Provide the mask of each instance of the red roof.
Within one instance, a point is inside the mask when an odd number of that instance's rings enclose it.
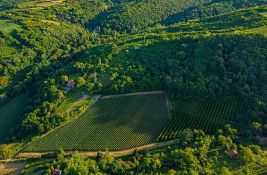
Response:
[[[57,169],[55,169],[52,175],[61,175],[62,173],[62,171]]]
[[[238,154],[239,153],[235,150],[230,150],[229,155],[232,157],[236,157]]]
[[[76,85],[75,84],[75,81],[73,80],[69,80],[69,84],[72,86]]]

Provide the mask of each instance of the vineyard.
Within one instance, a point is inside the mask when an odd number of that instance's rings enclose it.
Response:
[[[195,129],[201,129],[208,133],[214,133],[217,129],[221,128],[226,124],[231,123],[236,120],[236,115],[243,111],[243,107],[241,101],[238,97],[229,97],[225,98],[211,101],[207,101],[192,99],[188,99],[172,114],[172,118],[161,133],[157,141],[162,141],[169,140],[177,138],[179,132],[186,128]]]
[[[83,150],[96,151],[108,149],[112,151],[128,149],[144,145],[155,142],[161,131],[168,122],[169,116],[167,102],[165,94],[162,92],[153,92],[149,93],[142,93],[125,95],[111,96],[103,97],[90,107],[78,119],[71,123],[55,130],[43,137],[33,142],[22,151],[25,152],[32,152],[53,151],[61,148],[65,150]]]

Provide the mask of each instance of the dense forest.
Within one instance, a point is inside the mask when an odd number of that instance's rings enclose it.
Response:
[[[241,8],[265,4],[266,2],[261,0],[253,1],[247,1],[241,0],[235,1],[213,0],[197,0],[199,1],[191,0],[184,0],[180,1],[174,0],[155,0],[151,1],[145,0],[138,3],[124,3],[120,5],[111,8],[103,12],[98,14],[94,19],[89,22],[89,27],[101,26],[103,33],[108,33],[112,34],[115,31],[120,33],[129,32],[136,32],[141,29],[151,26],[160,24],[162,25],[175,23],[188,20],[209,17],[235,10]]]
[[[46,1],[16,0],[10,1],[0,0],[0,106],[4,106],[13,99],[25,93],[29,98],[29,103],[23,112],[18,118],[14,134],[4,138],[5,143],[30,142],[34,136],[39,136],[69,121],[73,116],[64,115],[58,108],[63,102],[66,96],[66,83],[70,80],[76,80],[75,88],[92,96],[98,94],[104,95],[157,90],[165,91],[168,97],[171,113],[184,98],[193,97],[204,99],[214,99],[227,96],[239,96],[246,107],[246,113],[242,115],[244,122],[242,126],[236,125],[242,136],[251,136],[252,132],[251,125],[253,121],[258,133],[262,134],[267,122],[267,27],[267,4],[265,0],[229,0],[186,0],[98,0],[90,1],[86,0]],[[81,160],[80,164],[96,164],[92,167],[94,174],[99,170],[104,172],[119,174],[134,172],[146,173],[151,172],[158,172],[167,173],[169,169],[176,169],[176,154],[184,155],[185,161],[193,162],[194,171],[199,172],[206,171],[210,162],[203,160],[197,149],[187,146],[183,148],[172,149],[162,153],[145,153],[134,155],[131,160],[125,159],[123,165],[129,169],[118,167],[122,160],[107,158],[112,160],[108,165],[100,165],[101,160],[93,160],[74,154],[75,160],[71,157],[62,157],[56,160],[66,168],[66,174],[71,173],[72,161]],[[238,144],[238,149],[259,154],[259,147],[248,148]],[[159,158],[169,165],[167,170],[157,164]],[[203,137],[209,137],[209,144],[217,144],[217,139],[211,138],[203,133]],[[134,164],[142,160],[147,167],[139,167]],[[190,175],[191,170],[179,166]],[[112,167],[117,167],[116,173],[112,171]],[[97,72],[97,82],[93,74]]]

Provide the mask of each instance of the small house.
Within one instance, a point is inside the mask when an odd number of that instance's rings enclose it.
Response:
[[[67,84],[68,87],[73,88],[75,84],[75,81],[73,80],[69,80]]]
[[[232,151],[231,149],[229,153],[230,157],[234,158],[238,156],[238,152],[236,150],[232,149]]]
[[[62,170],[56,169],[55,169],[52,175],[62,175]]]
[[[68,91],[73,88],[74,88],[75,84],[75,81],[73,80],[69,80],[66,85],[66,89],[65,87],[66,91]]]

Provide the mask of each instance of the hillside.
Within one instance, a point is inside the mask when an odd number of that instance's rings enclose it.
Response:
[[[65,121],[58,113],[55,108],[61,104],[64,97],[65,84],[61,77],[71,78],[79,81],[79,87],[91,94],[97,93],[108,94],[156,90],[160,89],[166,91],[173,110],[181,97],[194,96],[205,98],[213,98],[228,95],[239,95],[252,110],[258,108],[256,102],[264,100],[265,72],[266,38],[266,6],[248,8],[209,18],[179,23],[167,26],[152,27],[133,35],[121,35],[113,37],[91,34],[82,27],[59,19],[52,20],[42,15],[45,11],[67,5],[63,2],[57,5],[46,7],[47,9],[38,9],[28,12],[37,18],[32,19],[27,16],[20,16],[20,25],[26,29],[13,33],[2,32],[1,57],[1,67],[2,77],[1,90],[6,98],[1,98],[5,100],[20,93],[27,91],[33,99],[30,110],[25,114],[25,119],[21,127],[20,136],[29,133],[44,133]],[[11,9],[8,14],[11,18],[18,19],[13,14],[22,13],[21,9]],[[98,74],[99,82],[95,83],[92,75],[95,70]],[[265,107],[259,107],[262,113]],[[57,121],[49,125],[49,121]],[[40,124],[47,127],[39,127]],[[33,26],[32,20],[36,21]],[[98,65],[100,59],[102,64]],[[46,43],[44,48],[42,43]],[[41,35],[42,31],[46,34]]]
[[[1,105],[0,112],[0,144],[5,143],[9,140],[11,136],[14,136],[18,123],[21,119],[23,112],[27,111],[26,110],[27,105],[29,101],[29,98],[24,94],[21,95],[11,100],[8,103],[2,106]]]
[[[191,129],[197,129],[202,130],[209,134],[216,133],[217,130],[224,127],[225,125],[230,124],[236,127],[242,132],[246,130],[248,121],[239,116],[244,112],[242,105],[242,101],[236,97],[229,97],[210,101],[205,101],[193,99],[184,99],[182,103],[178,107],[172,114],[172,118],[165,127],[162,131],[158,138],[159,141],[178,139],[181,132],[188,128]]]
[[[250,1],[246,0],[229,1],[221,0],[165,0],[154,0],[150,1],[146,0],[142,0],[137,3],[124,3],[110,8],[100,13],[93,19],[89,23],[89,28],[93,28],[96,26],[100,26],[103,33],[113,33],[114,31],[122,33],[136,32],[141,29],[143,29],[150,26],[170,24],[189,20],[209,17],[230,12],[240,8],[249,7],[259,5],[263,5],[267,2],[263,0]]]
[[[55,168],[62,168],[65,175],[98,173],[117,174],[151,174],[158,172],[165,174],[227,174],[227,172],[249,174],[255,167],[265,173],[264,165],[265,155],[264,139],[267,135],[267,27],[267,7],[266,0],[199,0],[108,0],[55,0],[51,1],[39,0],[16,0],[12,1],[0,0],[0,132],[0,160],[14,157],[17,152],[52,151],[52,159],[40,164],[38,169],[50,175]],[[136,152],[128,157],[112,158],[99,153],[97,158],[90,159],[77,153],[62,155],[63,149],[55,161],[54,155],[61,148],[70,151],[80,150],[93,151],[134,149],[150,143],[154,145],[162,144],[163,148],[151,154],[145,151],[140,154]],[[165,92],[158,94],[127,96],[120,95],[152,91]],[[104,96],[91,106],[99,95]],[[229,159],[230,152],[236,155]],[[171,142],[172,147],[163,146]],[[167,98],[169,111],[166,106]]]
[[[149,93],[139,93],[130,95],[108,96],[104,96],[83,113],[78,119],[73,122],[62,127],[35,141],[23,150],[23,152],[54,151],[58,150],[61,148],[65,150],[74,150],[103,151],[107,149],[112,151],[132,148],[152,143],[156,141],[158,135],[170,117],[168,114],[168,108],[165,94],[161,92],[151,92]]]

